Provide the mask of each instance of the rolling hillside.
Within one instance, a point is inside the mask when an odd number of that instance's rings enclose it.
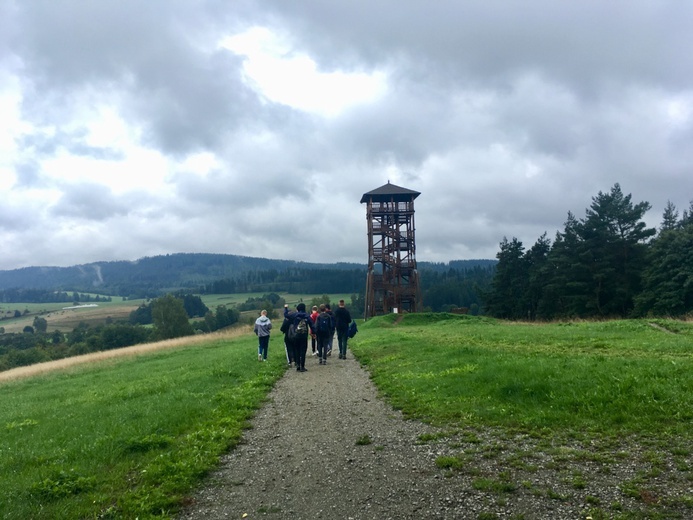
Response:
[[[334,269],[365,269],[364,265],[343,263],[331,264],[315,264],[286,260],[278,260],[231,255],[196,253],[181,253],[169,255],[146,257],[133,261],[120,261],[98,262],[68,267],[37,266],[12,270],[0,271],[0,290],[14,288],[49,289],[76,291],[96,291],[107,294],[129,294],[132,287],[157,289],[196,287],[211,281],[226,278],[234,278],[245,273],[274,270],[281,271],[294,268],[311,269],[329,268]]]

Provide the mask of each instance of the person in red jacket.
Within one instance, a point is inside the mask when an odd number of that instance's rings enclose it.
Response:
[[[317,353],[316,347],[317,343],[316,335],[315,334],[311,334],[311,340],[312,354],[314,357]],[[319,314],[317,306],[313,306],[312,311],[310,315],[311,321],[312,319],[313,324],[316,324],[316,321]]]

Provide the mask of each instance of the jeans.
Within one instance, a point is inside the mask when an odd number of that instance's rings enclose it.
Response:
[[[337,336],[339,348],[339,352],[342,357],[346,356],[347,349],[348,333],[348,329],[341,330],[337,329]]]
[[[326,360],[329,347],[329,338],[327,335],[323,335],[317,334],[317,341],[318,357],[321,359]]]
[[[259,336],[258,338],[259,342],[258,355],[262,355],[263,359],[267,359],[268,346],[269,344],[270,336],[268,335],[266,336]]]

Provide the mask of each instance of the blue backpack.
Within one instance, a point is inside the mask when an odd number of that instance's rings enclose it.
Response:
[[[323,336],[329,335],[332,331],[332,319],[330,315],[324,312],[319,315],[317,319],[316,324],[317,333]]]
[[[357,326],[355,321],[351,321],[348,328],[348,332],[347,333],[349,338],[353,338],[356,334],[358,331]]]

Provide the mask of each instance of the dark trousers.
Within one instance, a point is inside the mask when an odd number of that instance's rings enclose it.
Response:
[[[344,358],[346,355],[347,349],[348,333],[348,329],[341,330],[337,328],[337,336],[339,348],[339,352]]]
[[[258,353],[263,356],[263,359],[267,359],[268,346],[269,344],[270,336],[268,335],[266,336],[259,336],[258,338],[259,342],[259,346]]]
[[[307,348],[307,338],[302,340],[298,340],[294,342],[294,360],[297,368],[305,368],[305,364]]]
[[[316,334],[317,340],[318,357],[326,361],[328,351],[330,335],[324,335]]]

